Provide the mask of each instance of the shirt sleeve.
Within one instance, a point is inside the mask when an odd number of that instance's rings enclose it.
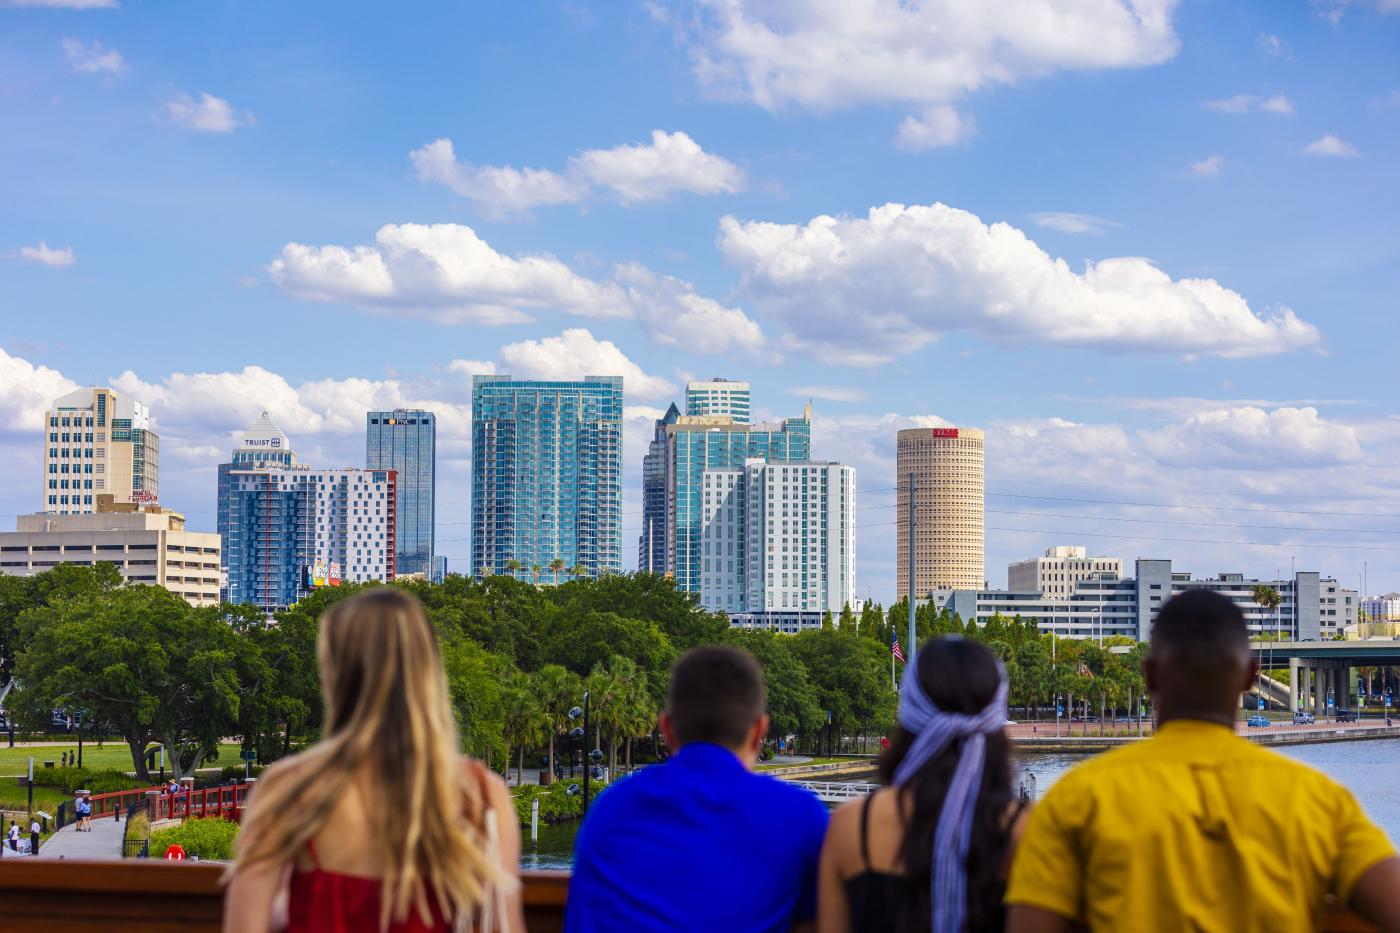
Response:
[[[1084,872],[1083,859],[1077,839],[1077,829],[1066,816],[1085,810],[1071,799],[1072,789],[1063,779],[1031,811],[1022,839],[1014,856],[1005,900],[1008,905],[1021,905],[1042,909],[1073,920],[1079,917],[1082,900]]]
[[[1335,789],[1340,801],[1335,823],[1338,845],[1333,870],[1333,891],[1342,903],[1348,902],[1355,884],[1366,871],[1380,862],[1397,855],[1396,849],[1385,833],[1368,818],[1350,791],[1339,786]]]

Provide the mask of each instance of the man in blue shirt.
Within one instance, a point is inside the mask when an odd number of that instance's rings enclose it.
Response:
[[[815,914],[816,869],[827,822],[827,810],[816,797],[801,788],[752,772],[769,724],[761,670],[752,656],[736,648],[707,645],[684,654],[672,668],[667,707],[658,724],[674,754],[666,764],[647,768],[612,787],[598,797],[579,832],[565,925],[567,933],[624,930],[777,931],[808,927]]]

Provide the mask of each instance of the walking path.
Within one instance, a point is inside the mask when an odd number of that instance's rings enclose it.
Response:
[[[92,831],[78,832],[73,824],[63,827],[42,843],[38,857],[54,859],[58,858],[92,860],[119,860],[122,856],[122,838],[126,823],[109,818],[91,820]]]

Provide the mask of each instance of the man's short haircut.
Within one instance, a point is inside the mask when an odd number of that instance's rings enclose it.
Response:
[[[697,742],[710,743],[734,750],[742,747],[752,726],[765,713],[766,701],[762,671],[754,657],[746,651],[728,646],[703,646],[688,651],[675,662],[671,669],[667,708],[675,738],[681,745]]]
[[[1249,636],[1243,613],[1233,601],[1215,591],[1204,589],[1189,589],[1169,599],[1159,611],[1151,635],[1151,653],[1163,662],[1178,670],[1209,672],[1236,665],[1248,656]]]

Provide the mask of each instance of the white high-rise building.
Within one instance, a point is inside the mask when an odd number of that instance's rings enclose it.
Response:
[[[56,400],[44,419],[44,512],[62,514],[95,514],[98,495],[109,494],[116,503],[154,503],[158,493],[159,438],[150,427],[149,411],[144,403],[124,397],[107,387],[92,387],[76,390]]]
[[[687,383],[686,396],[686,416],[730,416],[735,424],[749,424],[751,420],[750,384],[717,377],[709,381],[692,381]]]
[[[743,468],[705,469],[702,479],[701,603],[708,609],[727,612],[734,623],[793,631],[819,626],[825,613],[839,614],[846,605],[855,606],[855,470],[837,463],[774,463],[750,458]]]
[[[252,465],[230,469],[221,480],[230,519],[224,545],[228,602],[258,604],[270,613],[292,604],[314,588],[350,582],[387,581],[395,579],[396,471],[352,469],[326,470],[307,467]]]
[[[1096,579],[1106,574],[1115,579],[1122,577],[1122,561],[1117,558],[1087,556],[1086,549],[1081,546],[1055,546],[1046,549],[1043,556],[1015,562],[1008,566],[1008,590],[1012,592],[1039,593],[1052,598],[1068,598],[1075,590],[1077,581]]]

